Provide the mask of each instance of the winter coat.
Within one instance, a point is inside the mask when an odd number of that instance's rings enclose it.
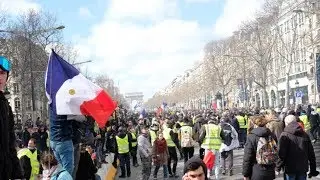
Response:
[[[40,134],[39,141],[37,144],[39,144],[39,145],[38,149],[42,152],[48,150],[47,144],[48,134],[45,130],[44,132],[39,131],[39,136]]]
[[[146,135],[142,134],[140,134],[138,138],[138,151],[141,158],[150,158],[152,154],[152,149],[151,144],[148,137]]]
[[[0,134],[1,132],[0,139],[0,178],[1,180],[16,179],[22,179],[22,172],[17,155],[17,152],[15,146],[16,139],[14,129],[14,123],[13,114],[8,102],[3,93],[3,92],[0,91]]]
[[[309,118],[310,124],[312,128],[318,127],[320,123],[320,119],[319,114],[314,111],[312,111],[309,116]]]
[[[59,165],[58,165],[54,172],[52,174],[50,180],[73,180],[73,179],[69,172],[65,170]]]
[[[277,171],[280,171],[281,168],[284,168],[285,173],[293,173],[295,174],[300,173],[304,173],[308,172],[308,164],[310,163],[311,172],[316,172],[316,162],[314,150],[310,139],[306,132],[305,132],[297,122],[292,122],[285,127],[284,131],[281,135],[279,143],[279,156],[280,160],[277,164]]]
[[[280,136],[284,129],[284,123],[281,121],[277,119],[273,119],[269,121],[266,125],[266,126],[277,138],[278,141],[280,137]]]
[[[76,179],[79,180],[95,180],[95,173],[97,173],[97,169],[92,160],[90,154],[86,151],[81,151],[80,156],[80,158],[78,168],[76,175]]]
[[[152,156],[154,164],[154,165],[159,166],[168,164],[167,163],[168,157],[169,155],[166,141],[165,139],[159,140],[161,139],[156,139],[153,146],[152,151]],[[159,149],[164,149],[164,152],[159,152]]]
[[[275,165],[263,165],[257,164],[256,156],[257,146],[260,137],[267,137],[272,136],[276,141],[276,136],[272,133],[271,133],[269,129],[264,127],[257,127],[259,128],[254,128],[247,137],[247,140],[245,145],[243,161],[243,169],[242,173],[244,177],[250,177],[250,180],[268,180],[275,179],[275,170],[274,172]]]

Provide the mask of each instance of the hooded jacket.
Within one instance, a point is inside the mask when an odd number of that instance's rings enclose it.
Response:
[[[250,180],[266,180],[275,179],[275,170],[274,172],[275,165],[261,165],[257,164],[256,157],[257,145],[260,138],[261,137],[268,137],[270,136],[276,140],[276,138],[274,134],[270,132],[271,131],[267,128],[263,127],[259,127],[253,129],[249,135],[248,133],[247,140],[245,146],[244,152],[243,163],[243,169],[242,173],[244,177],[250,177]]]
[[[298,123],[294,121],[295,122],[290,123],[285,127],[284,131],[281,135],[279,142],[279,161],[277,164],[277,172],[284,168],[285,173],[295,173],[293,174],[302,173],[307,173],[309,169],[308,170],[308,165],[310,162],[310,171],[315,173],[316,169],[316,162],[314,150],[310,139],[306,132],[305,132]]]
[[[15,142],[16,140],[14,130],[14,125],[13,114],[8,102],[3,93],[3,92],[0,91],[0,130],[1,134],[0,139],[0,178],[1,180],[16,179],[22,179],[23,177],[17,154],[15,147]]]

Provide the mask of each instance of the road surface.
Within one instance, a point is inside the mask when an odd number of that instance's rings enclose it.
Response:
[[[234,150],[234,172],[233,170],[234,175],[230,177],[231,176],[222,176],[221,174],[221,180],[238,180],[243,179],[242,172],[242,165],[243,149],[239,149],[241,150]],[[125,178],[128,179],[138,180],[142,179],[142,173],[141,166],[137,167],[135,167],[131,166],[131,168],[132,174],[130,178]],[[107,156],[107,160],[108,164],[105,164],[99,169],[98,174],[101,176],[102,180],[103,180],[104,175],[112,163],[113,157],[112,153],[111,155]],[[181,178],[183,174],[183,168],[184,164],[183,160],[179,160],[177,168],[177,173],[179,176],[179,178],[168,178],[171,179],[181,179]],[[317,158],[317,164],[319,168],[320,166],[320,142],[315,145],[315,151]],[[158,173],[158,179],[163,179],[163,174],[162,169],[161,167]],[[198,155],[198,148],[196,148],[195,153],[195,155]],[[279,177],[275,179],[278,180],[283,180],[283,177]],[[320,175],[316,178],[311,178],[315,180],[320,179]],[[152,170],[152,174],[153,174],[154,168],[153,166]],[[151,175],[150,179],[153,179],[153,175]],[[118,179],[120,178],[115,178]]]

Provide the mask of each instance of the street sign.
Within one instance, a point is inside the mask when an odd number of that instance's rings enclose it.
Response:
[[[301,91],[297,91],[296,93],[296,97],[302,97],[303,96],[303,92]]]

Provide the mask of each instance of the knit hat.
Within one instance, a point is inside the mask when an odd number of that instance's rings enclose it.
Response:
[[[285,120],[285,126],[286,126],[291,123],[295,121],[296,121],[296,117],[293,115],[289,115],[286,117],[285,118],[284,122]]]

